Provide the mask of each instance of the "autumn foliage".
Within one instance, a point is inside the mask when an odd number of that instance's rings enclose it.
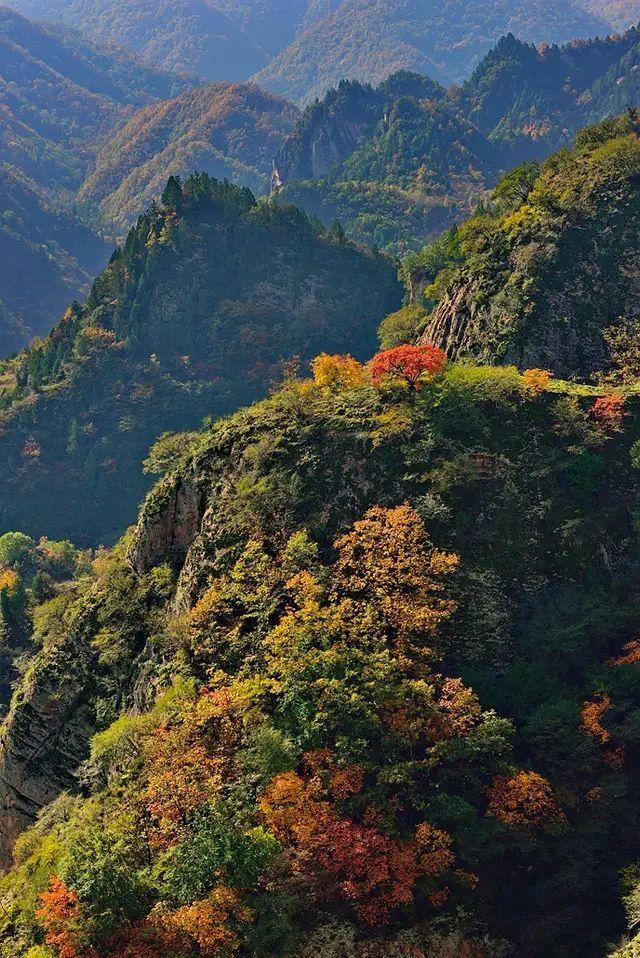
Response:
[[[375,826],[361,823],[342,817],[319,776],[310,770],[305,777],[293,772],[277,776],[266,789],[260,804],[263,816],[278,838],[293,851],[296,869],[311,893],[320,900],[338,898],[350,903],[360,920],[368,925],[385,924],[394,909],[411,902],[417,881],[423,877],[437,878],[451,868],[455,860],[451,837],[428,823],[419,826],[413,838],[406,840],[392,839]],[[335,768],[326,784],[334,791],[342,779]],[[355,771],[356,788],[361,788],[361,779]]]
[[[433,634],[441,623],[452,615],[454,603],[444,595],[443,579],[458,567],[458,556],[434,549],[427,536],[422,521],[407,503],[394,509],[372,508],[361,521],[355,523],[351,532],[337,540],[338,558],[334,568],[341,590],[357,599],[368,599],[394,628],[400,641],[416,634]]]
[[[626,401],[625,397],[617,393],[613,393],[598,398],[591,409],[591,414],[596,424],[602,432],[609,433],[618,432],[622,429],[625,413],[625,407]]]
[[[373,359],[370,366],[372,382],[376,387],[385,382],[404,382],[412,392],[418,390],[421,382],[438,374],[444,367],[446,360],[445,354],[440,348],[429,345],[418,346],[404,345],[378,353]]]
[[[562,828],[566,823],[566,816],[557,803],[549,783],[545,778],[534,772],[519,771],[516,775],[496,777],[490,791],[487,815],[498,819],[509,828],[536,831],[555,831]]]
[[[83,931],[83,911],[76,892],[68,888],[55,874],[51,879],[48,890],[40,895],[41,905],[36,914],[45,931],[45,939],[47,944],[56,949],[59,958],[92,958],[94,951],[86,949]]]
[[[350,355],[329,355],[323,352],[313,360],[311,365],[314,381],[317,386],[338,390],[349,388],[355,388],[365,385],[367,381],[366,371],[364,366]]]
[[[535,398],[547,390],[552,376],[551,371],[543,369],[533,368],[524,371],[523,377],[527,391],[532,398]]]

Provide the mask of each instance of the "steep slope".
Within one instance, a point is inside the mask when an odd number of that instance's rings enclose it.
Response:
[[[98,202],[107,221],[125,229],[160,194],[169,175],[187,175],[194,170],[204,171],[213,176],[241,183],[259,193],[267,192],[274,156],[288,134],[292,132],[298,113],[293,105],[250,84],[219,83],[206,85],[172,100],[166,100],[139,111],[111,139],[99,155],[89,176],[77,195],[81,202]]]
[[[344,0],[330,15],[315,22],[292,43],[290,47],[272,60],[255,78],[260,84],[297,102],[309,103],[346,78],[378,84],[400,68],[425,73],[447,83],[461,80],[501,35],[512,32],[525,40],[562,43],[577,37],[586,37],[609,32],[610,26],[603,18],[589,13],[573,0],[522,2],[467,0],[462,4],[448,0]]]
[[[623,30],[632,25],[640,23],[640,2],[636,0],[580,0],[583,6],[597,16],[603,17],[618,30]]]
[[[634,67],[640,51],[640,32],[633,28],[620,36],[568,43],[564,46],[535,48],[510,36],[503,38],[483,60],[461,91],[461,100],[465,113],[496,143],[516,150],[520,159],[535,155],[540,159],[551,150],[567,144],[569,138],[582,126],[615,114],[640,101],[640,77]]]
[[[397,73],[375,89],[346,81],[304,113],[295,131],[276,156],[274,176],[278,194],[329,224],[337,218],[356,240],[399,252],[441,231],[457,215],[467,215],[489,184],[495,181],[505,158],[447,95],[444,89],[429,79],[415,74]]]
[[[553,150],[567,144],[582,125],[614,115],[640,99],[640,35],[635,28],[620,36],[537,49],[508,34],[489,52],[462,88],[448,91],[427,78],[401,71],[376,88],[346,81],[304,112],[297,126],[276,157],[274,183],[285,197],[329,224],[338,218],[351,237],[398,252],[411,248],[468,215],[497,180],[499,172],[530,158],[543,159]]]
[[[130,107],[139,107],[187,88],[186,82],[173,77],[122,52],[101,47],[73,32],[30,22],[7,7],[0,6],[0,162],[10,164],[43,186],[69,187],[81,182],[89,157]]]
[[[102,268],[108,257],[108,247],[83,226],[63,215],[53,211],[46,197],[29,183],[8,170],[0,168],[0,239],[2,250],[0,258],[0,357],[16,352],[35,336],[47,334],[59,319],[71,300],[87,293],[93,276]]]
[[[123,0],[16,0],[15,7],[29,16],[65,23],[77,28],[94,39],[123,46],[172,71],[194,73],[210,80],[245,80],[266,62],[267,57],[258,46],[247,37],[232,20],[205,0]]]
[[[623,926],[618,876],[638,855],[638,665],[637,648],[639,546],[636,530],[640,412],[637,395],[626,398],[618,426],[594,415],[598,393],[558,382],[535,388],[514,370],[449,366],[410,392],[399,377],[372,387],[367,370],[336,358],[318,368],[314,382],[291,381],[270,399],[206,429],[148,498],[134,535],[36,614],[38,651],[13,701],[0,752],[3,849],[53,791],[69,788],[16,845],[14,867],[1,882],[0,955],[5,958],[63,945],[105,958],[223,955],[227,946],[241,958],[385,958],[398,956],[596,958]],[[51,732],[43,741],[41,715]]]
[[[636,114],[585,129],[578,137],[574,149],[554,155],[540,167],[526,164],[498,185],[493,204],[466,223],[444,243],[440,243],[407,260],[406,269],[415,298],[431,311],[424,321],[424,339],[442,346],[451,357],[471,355],[489,362],[497,361],[553,369],[558,375],[582,377],[618,365],[625,351],[631,351],[640,312],[638,273],[638,229],[640,213],[640,138]]]
[[[125,52],[98,45],[70,30],[33,23],[3,5],[0,9],[0,195],[2,250],[0,265],[0,358],[21,347],[35,334],[47,335],[72,298],[86,294],[91,278],[105,266],[109,250],[70,210],[72,193],[86,175],[90,162],[114,128],[134,109],[187,88],[191,83],[163,72]]]
[[[165,207],[154,206],[139,222],[96,283],[84,307],[74,306],[43,344],[24,353],[6,367],[4,381],[9,384],[2,405],[0,526],[93,543],[115,538],[135,516],[136,503],[149,484],[141,469],[149,444],[163,431],[197,425],[205,415],[218,415],[263,392],[286,360],[298,353],[304,360],[322,349],[335,350],[341,343],[358,355],[370,350],[379,320],[400,304],[401,292],[392,260],[361,251],[338,238],[319,234],[304,215],[293,208],[256,204],[249,190],[223,185],[200,174],[181,186],[172,179],[165,193]]]

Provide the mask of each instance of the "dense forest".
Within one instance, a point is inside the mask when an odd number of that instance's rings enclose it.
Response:
[[[26,179],[0,165],[0,242],[2,252],[0,256],[0,357],[14,353],[35,335],[46,335],[72,299],[88,289],[92,278],[108,259],[108,247],[89,230],[67,214],[54,210],[47,196]]]
[[[428,78],[405,72],[397,73],[376,88],[345,81],[304,112],[295,130],[276,156],[276,169],[283,196],[329,224],[338,218],[351,237],[399,253],[437,235],[446,226],[465,219],[505,170],[525,160],[546,158],[551,151],[569,144],[576,131],[585,124],[615,115],[640,98],[640,34],[635,27],[619,37],[572,43],[562,47],[537,48],[508,35],[489,52],[463,87],[447,90]]]
[[[0,5],[0,958],[636,958],[640,944],[640,35],[638,0],[385,0],[16,0],[20,13]]]
[[[249,958],[441,958],[606,955],[625,934],[625,898],[633,926],[638,838],[638,535],[640,432],[636,374],[620,366],[593,384],[555,378],[547,369],[453,363],[434,343],[417,343],[404,311],[405,337],[397,313],[380,324],[381,349],[366,366],[351,355],[322,353],[260,403],[189,434],[162,437],[148,455],[149,468],[164,475],[143,504],[136,527],[110,552],[78,553],[68,544],[9,533],[0,538],[5,659],[17,676],[26,651],[30,661],[10,704],[0,751],[0,832],[7,873],[0,883],[2,958],[187,958],[237,955]],[[573,153],[554,158],[571,186],[582,163],[613,206],[622,183],[632,204],[639,177],[619,169],[623,145],[632,151],[638,136],[626,118],[582,134]],[[146,353],[145,335],[161,346],[161,327],[137,327],[130,311],[104,318],[103,339],[111,327]],[[247,216],[282,215],[227,187],[225,203],[248,203]],[[164,221],[173,201],[187,202],[194,183],[167,194]],[[500,182],[494,203],[521,181],[519,171]],[[609,292],[592,288],[593,300],[604,308]]]
[[[286,203],[294,203],[330,229],[337,220],[351,239],[398,255],[417,247],[468,216],[505,170],[528,158],[544,159],[550,151],[568,143],[579,126],[618,113],[638,98],[640,46],[635,28],[617,37],[536,48],[509,35],[488,53],[462,87],[446,89],[431,78],[401,70],[376,87],[346,80],[299,116],[296,106],[249,83],[204,83],[198,78],[159,70],[165,59],[154,52],[153,63],[111,46],[101,46],[66,27],[38,24],[2,7],[0,11],[0,103],[0,169],[29,196],[7,234],[11,277],[2,295],[2,355],[24,344],[33,333],[47,334],[72,299],[85,297],[89,280],[106,260],[106,247],[124,238],[133,221],[160,195],[169,174],[187,176],[194,168],[267,194],[275,157],[274,186]],[[306,30],[332,14],[335,4],[299,4],[287,20],[281,2],[216,7],[250,38],[284,30]],[[56,222],[55,234],[38,245],[43,215]],[[125,7],[107,21],[116,33],[120,15],[133,27],[138,21]],[[186,13],[179,8],[171,8],[177,24]],[[158,16],[153,25],[167,27],[167,17]],[[33,286],[19,277],[34,275]]]
[[[256,202],[250,191],[198,174],[182,183],[171,177],[161,205],[154,205],[139,221],[93,286],[85,305],[74,303],[49,336],[0,366],[0,527],[72,539],[78,544],[112,541],[135,517],[137,505],[151,481],[141,470],[149,445],[164,431],[198,426],[205,416],[217,416],[263,394],[295,356],[308,361],[319,350],[345,348],[362,358],[372,351],[377,324],[402,302],[394,261],[352,246],[339,231],[328,234],[295,208]]]

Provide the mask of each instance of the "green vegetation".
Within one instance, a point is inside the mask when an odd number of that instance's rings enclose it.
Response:
[[[633,28],[622,36],[537,48],[509,35],[501,40],[462,87],[448,91],[430,79],[407,72],[396,73],[377,88],[345,81],[305,111],[296,129],[275,158],[284,197],[329,225],[337,218],[352,238],[394,252],[406,252],[468,216],[505,169],[544,158],[553,150],[569,144],[575,132],[586,124],[617,114],[640,100],[640,34]]]
[[[472,356],[485,362],[512,362],[521,367],[549,368],[559,376],[585,378],[599,373],[621,383],[635,378],[639,306],[635,262],[640,211],[640,144],[637,114],[632,110],[620,118],[586,128],[577,137],[574,148],[556,153],[539,167],[526,163],[501,182],[489,203],[461,227],[407,260],[403,269],[412,300],[424,307],[423,340],[440,345],[451,357]]]
[[[132,231],[95,283],[84,307],[75,303],[48,337],[3,365],[0,449],[0,530],[19,528],[30,533],[69,538],[82,545],[114,540],[134,518],[137,505],[150,483],[141,468],[150,445],[162,432],[198,426],[204,417],[228,412],[264,393],[295,355],[307,361],[318,352],[343,348],[364,357],[373,349],[376,327],[386,314],[400,306],[402,293],[394,263],[385,257],[362,251],[338,236],[323,234],[296,208],[256,202],[249,190],[216,181],[202,173],[181,183],[173,177],[165,190],[163,207],[153,206]]]
[[[0,885],[0,955],[149,956],[343,956],[403,954],[406,943],[423,954],[597,956],[624,927],[616,872],[640,858],[637,823],[638,673],[636,578],[640,564],[637,517],[640,488],[632,451],[640,440],[640,407],[634,395],[594,395],[511,369],[453,365],[422,378],[414,391],[392,376],[372,389],[366,370],[347,358],[325,356],[312,381],[291,379],[269,399],[184,440],[186,453],[144,504],[136,532],[77,581],[62,621],[51,602],[35,613],[44,642],[15,696],[4,738],[11,754],[33,703],[62,683],[81,697],[91,719],[75,748],[86,795],[61,795],[17,842],[13,866]],[[61,771],[69,761],[62,751],[71,715],[54,728],[37,761]]]
[[[0,128],[1,162],[15,167],[42,187],[72,187],[78,185],[97,146],[105,140],[130,106],[142,106],[154,100],[174,95],[187,87],[186,81],[162,72],[119,50],[107,49],[72,31],[28,21],[6,6],[0,9],[0,106]]]

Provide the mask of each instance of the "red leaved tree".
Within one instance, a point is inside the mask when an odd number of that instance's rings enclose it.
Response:
[[[378,387],[383,381],[404,381],[409,387],[411,391],[416,391],[425,377],[432,377],[438,374],[443,368],[446,361],[445,353],[439,348],[431,345],[420,346],[404,345],[378,353],[371,362],[371,376],[373,384]]]

